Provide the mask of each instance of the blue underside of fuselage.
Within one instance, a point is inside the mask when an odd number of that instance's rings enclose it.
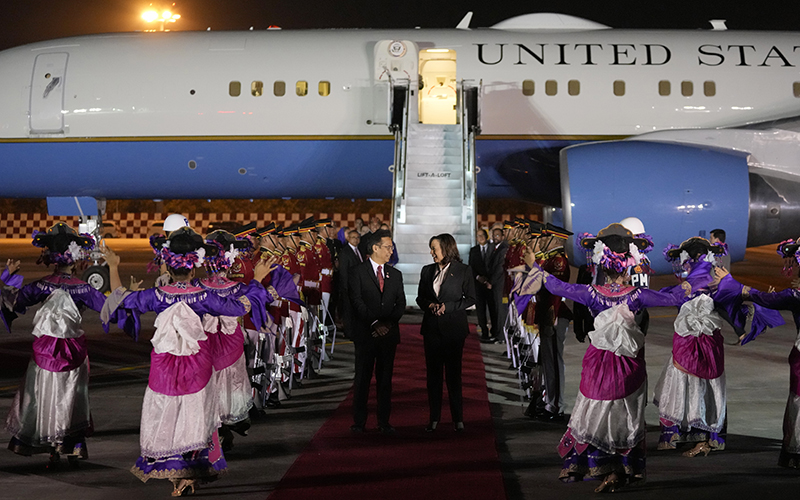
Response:
[[[89,196],[115,199],[270,198],[391,198],[393,174],[387,169],[393,162],[394,140],[383,140],[128,140],[113,142],[82,141],[12,142],[0,143],[0,170],[3,180],[0,197]],[[481,140],[476,143],[477,162],[481,169],[478,179],[478,196],[488,198],[518,198],[524,195],[504,178],[499,167],[509,155],[532,149],[551,147],[562,142],[523,140]]]

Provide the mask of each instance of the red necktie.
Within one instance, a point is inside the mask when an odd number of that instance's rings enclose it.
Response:
[[[382,266],[379,265],[377,269],[377,274],[379,285],[380,291],[383,292],[384,288],[384,277],[382,271]]]

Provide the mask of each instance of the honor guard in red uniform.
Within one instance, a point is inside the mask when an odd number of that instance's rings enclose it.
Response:
[[[325,311],[329,310],[328,306],[333,287],[333,257],[326,237],[319,233],[332,225],[330,219],[316,220],[315,224],[317,235],[314,246],[314,250],[319,261],[320,269],[320,288],[322,295],[322,300],[325,306]]]
[[[515,279],[520,273],[524,272],[524,265],[523,256],[526,245],[523,235],[528,228],[527,222],[523,219],[517,219],[514,221],[508,221],[504,222],[504,234],[507,239],[508,245],[508,249],[505,255],[504,269],[505,271],[505,281],[503,290],[502,305],[506,312],[503,317],[506,318],[511,311],[511,303],[509,299],[514,283]],[[509,342],[509,333],[505,323],[500,325],[506,342]],[[510,358],[511,356],[511,345],[507,349]],[[523,311],[517,311],[519,315]]]
[[[274,349],[274,334],[270,337],[267,332],[261,332],[255,327],[249,313],[243,317],[244,343],[244,353],[253,394],[254,407],[250,413],[251,419],[258,419],[261,415],[268,394],[265,390],[268,384],[265,363],[272,358],[272,353]],[[241,250],[228,271],[228,279],[247,284],[254,278],[254,267],[261,255],[260,247],[254,246],[253,235],[257,235],[257,223],[252,223],[231,232],[237,239],[249,241],[249,247]],[[262,283],[269,281],[269,274]],[[277,298],[277,294],[273,293],[273,298]],[[270,304],[266,308],[269,313]]]
[[[532,401],[530,405],[536,419],[547,421],[563,419],[563,394],[565,381],[563,355],[563,348],[570,316],[569,311],[561,297],[552,294],[543,287],[536,296],[536,304],[535,321],[538,328],[540,339],[539,359],[544,377],[544,394],[542,400]],[[537,239],[536,250],[536,261],[538,265],[552,275],[565,282],[569,282],[570,269],[563,244],[572,233],[548,222],[541,230],[541,237]]]
[[[292,326],[290,344],[294,351],[294,361],[293,372],[296,376],[294,381],[299,382],[302,372],[302,368],[305,361],[306,327],[302,312],[302,307],[297,303],[289,302],[288,311]],[[284,250],[280,257],[279,262],[294,278],[302,297],[302,269],[297,259],[298,247],[298,225],[292,225],[280,231],[278,235],[284,245]]]
[[[315,222],[316,239],[313,248],[318,260],[320,269],[320,284],[321,302],[320,321],[322,326],[323,334],[322,350],[321,354],[324,358],[324,351],[327,340],[327,335],[331,328],[334,333],[332,340],[334,343],[336,330],[334,318],[331,312],[331,295],[333,291],[333,273],[334,267],[333,258],[327,235],[328,228],[332,225],[330,219],[320,219]],[[333,342],[331,345],[331,353],[333,349]]]
[[[305,357],[304,376],[314,377],[314,364],[321,368],[324,346],[324,340],[320,326],[322,315],[321,311],[322,297],[321,286],[322,266],[315,246],[317,242],[316,234],[316,223],[313,218],[309,218],[299,223],[298,232],[300,239],[297,257],[301,267],[301,281],[308,314],[306,324],[307,335],[306,340],[306,352],[314,355]]]
[[[321,270],[320,263],[314,248],[316,238],[313,232],[315,225],[313,218],[309,218],[300,223],[298,227],[299,244],[296,254],[296,258],[300,267],[300,283],[307,306],[319,306],[321,302],[320,280]]]

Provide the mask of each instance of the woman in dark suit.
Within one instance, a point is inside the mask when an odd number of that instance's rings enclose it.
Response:
[[[427,375],[427,384],[430,418],[426,431],[431,432],[437,428],[441,415],[443,375],[446,379],[451,414],[456,431],[464,431],[461,378],[463,346],[469,330],[466,310],[475,303],[475,286],[470,267],[462,263],[455,240],[452,235],[446,233],[431,237],[429,244],[434,263],[422,268],[416,302],[424,312],[421,330],[424,340]]]

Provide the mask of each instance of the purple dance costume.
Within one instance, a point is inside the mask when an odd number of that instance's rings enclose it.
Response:
[[[222,424],[233,425],[248,418],[248,412],[253,405],[252,394],[244,352],[244,333],[237,317],[206,315],[202,317],[204,329],[208,337],[208,342],[211,347],[214,383],[219,395],[219,413]],[[217,274],[211,277],[196,281],[198,286],[221,297],[239,298],[245,289],[244,285]],[[267,301],[272,302],[280,297],[271,296],[272,290],[267,290]]]
[[[218,391],[213,381],[214,359],[210,340],[204,330],[201,318],[205,315],[239,317],[247,313],[244,302],[249,302],[254,323],[261,326],[266,318],[265,302],[267,295],[260,283],[253,281],[239,291],[241,299],[220,296],[195,285],[181,282],[146,290],[134,292],[118,289],[109,298],[103,312],[104,323],[115,322],[134,338],[138,337],[141,313],[157,311],[149,382],[144,397],[140,430],[141,455],[130,471],[144,482],[151,478],[213,480],[227,468],[216,431],[221,423]]]
[[[100,312],[106,297],[86,283],[68,274],[53,274],[19,289],[10,318],[26,312],[27,307],[42,303],[34,318],[33,354],[22,385],[16,394],[6,421],[6,429],[13,436],[8,447],[16,453],[24,455],[39,453],[56,453],[84,459],[88,457],[85,438],[93,432],[88,393],[89,369],[86,340],[80,327],[82,311],[87,308]],[[7,277],[4,271],[4,280],[8,286],[19,287],[23,281],[21,276]]]
[[[789,395],[784,416],[783,429],[783,441],[779,461],[779,466],[800,469],[800,289],[789,288],[776,293],[765,293],[752,288],[749,292],[749,298],[755,304],[767,308],[777,310],[787,310],[791,312],[798,330],[798,334],[788,358],[790,369],[790,378]],[[737,287],[740,294],[743,286],[728,275],[722,281],[728,280]]]
[[[550,293],[567,298],[587,306],[595,317],[595,330],[589,334],[591,341],[583,360],[579,393],[566,431],[557,448],[564,461],[559,478],[566,482],[580,480],[586,477],[599,478],[615,473],[631,482],[645,477],[645,438],[646,368],[643,349],[644,336],[634,322],[634,313],[642,308],[679,305],[683,299],[683,290],[666,293],[628,286],[612,284],[597,286],[565,283],[550,275],[545,275],[544,285]]]
[[[673,350],[655,386],[653,403],[659,408],[660,432],[658,450],[675,449],[679,442],[695,443],[707,441],[713,450],[724,450],[726,441],[726,382],[724,370],[724,344],[720,330],[724,320],[715,310],[715,304],[708,286],[711,281],[712,264],[704,260],[693,261],[687,280],[692,286],[692,295],[682,305],[674,322]]]

